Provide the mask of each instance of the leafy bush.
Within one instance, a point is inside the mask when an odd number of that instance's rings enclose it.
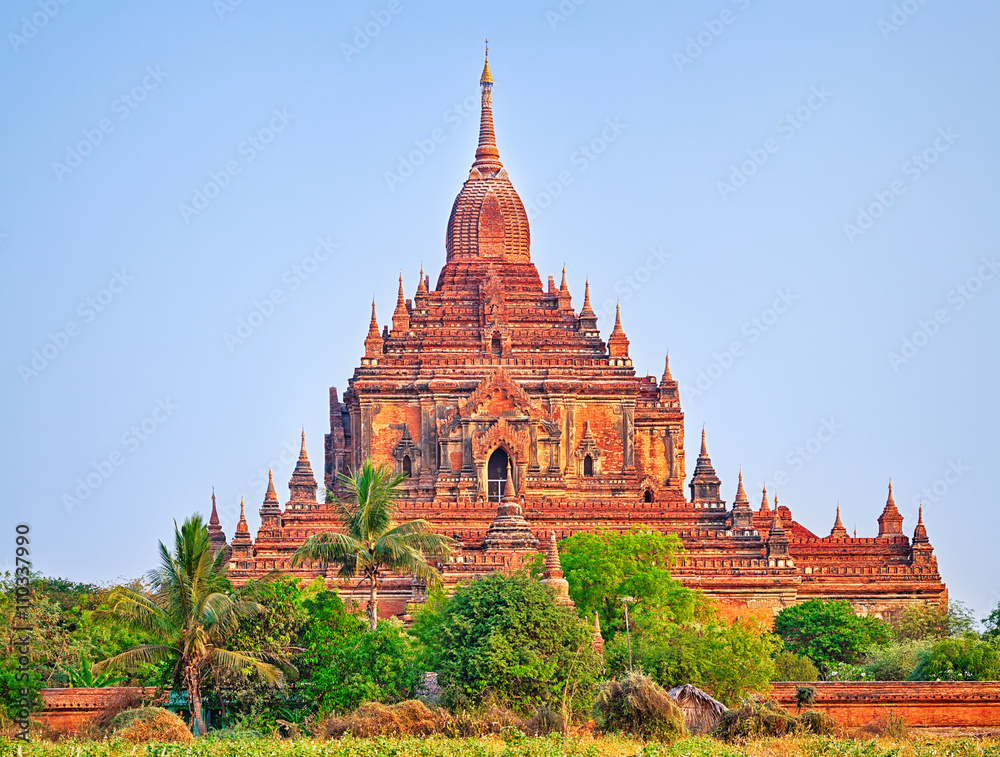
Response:
[[[932,646],[932,641],[907,641],[892,643],[882,647],[872,646],[865,651],[861,665],[866,680],[887,681],[897,681],[908,680]]]
[[[891,641],[893,635],[887,624],[872,616],[857,616],[847,600],[810,600],[801,604],[786,608],[777,615],[774,622],[774,632],[784,640],[786,648],[791,652],[807,656],[825,673],[830,670],[834,663],[858,663],[864,650],[873,645],[883,645]]]
[[[619,680],[613,679],[599,685],[595,699],[594,714],[598,726],[604,733],[624,733],[642,737],[670,740],[682,737],[685,733],[684,718],[681,710],[663,688],[642,673],[634,673]]]
[[[375,631],[369,631],[367,623],[358,616],[348,612],[336,592],[324,591],[303,603],[310,616],[301,640],[306,649],[298,660],[303,679],[298,689],[307,699],[315,699],[321,713],[350,711],[366,700],[392,704],[409,698],[420,677],[411,639],[398,620],[381,621]]]
[[[585,706],[580,700],[588,694],[603,664],[592,648],[592,625],[579,619],[572,610],[555,603],[552,591],[525,573],[510,575],[497,572],[459,587],[451,598],[440,597],[433,606],[417,613],[412,630],[424,646],[423,657],[430,669],[437,672],[445,703],[453,710],[480,708],[492,699],[525,714],[544,704],[561,710],[566,718],[571,710]]]
[[[819,735],[833,735],[836,731],[836,722],[834,718],[828,714],[820,711],[809,710],[799,714],[798,719],[802,724],[805,731],[811,733]]]
[[[727,741],[742,741],[770,737],[778,737],[801,732],[805,727],[804,722],[785,711],[772,702],[766,701],[752,701],[738,709],[729,711],[723,714],[722,719],[712,735]]]
[[[121,712],[112,719],[110,726],[113,735],[131,743],[151,741],[186,743],[193,741],[193,737],[187,726],[181,718],[165,709],[156,707],[142,707]]]
[[[775,671],[772,677],[772,681],[805,681],[809,682],[818,680],[819,672],[814,663],[807,657],[783,650],[774,657]]]
[[[923,604],[908,606],[892,614],[888,619],[889,624],[900,641],[916,641],[935,640],[955,636],[960,636],[974,631],[975,619],[971,611],[962,602],[952,601],[945,606],[927,605]]]
[[[923,655],[917,667],[911,676],[911,680],[1000,680],[1000,653],[997,642],[993,640],[984,640],[972,633],[963,637],[944,639],[935,643],[931,649]]]
[[[769,690],[774,668],[772,657],[777,641],[774,636],[766,632],[761,624],[748,620],[738,620],[730,625],[716,619],[678,624],[664,621],[653,608],[638,604],[631,641],[633,662],[661,686],[668,688],[689,683],[706,690],[729,707],[752,694]],[[610,673],[623,676],[628,670],[627,636],[620,634],[604,648]]]

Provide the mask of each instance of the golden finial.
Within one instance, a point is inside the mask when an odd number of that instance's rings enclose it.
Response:
[[[486,40],[486,51],[485,62],[483,71],[480,82],[481,86],[492,87],[493,81],[488,64],[488,37]]]

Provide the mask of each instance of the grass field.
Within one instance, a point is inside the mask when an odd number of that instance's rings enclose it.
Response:
[[[704,737],[691,737],[669,744],[635,741],[623,738],[525,737],[513,736],[506,739],[492,737],[463,739],[438,737],[369,738],[322,741],[312,739],[286,740],[260,738],[234,739],[203,738],[188,746],[152,742],[136,745],[121,741],[17,742],[5,739],[0,742],[0,757],[166,757],[188,755],[199,757],[514,757],[735,757],[742,755],[753,757],[804,757],[811,755],[828,757],[1000,757],[1000,739],[912,737],[904,740],[884,739],[857,740],[814,736],[802,736],[767,739],[732,745]]]

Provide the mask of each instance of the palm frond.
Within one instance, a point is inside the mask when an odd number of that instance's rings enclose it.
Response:
[[[134,647],[110,658],[99,662],[93,666],[94,673],[100,673],[113,668],[124,670],[132,670],[140,664],[160,662],[179,655],[179,650],[173,646],[162,644],[148,644]]]
[[[293,568],[305,564],[318,563],[322,565],[342,565],[346,559],[364,549],[365,545],[352,536],[336,532],[325,532],[308,537],[292,556],[290,563]]]
[[[454,540],[449,537],[435,533],[432,529],[431,525],[427,520],[418,519],[398,525],[384,534],[383,539],[398,539],[410,546],[419,550],[426,556],[446,557],[453,553]]]
[[[223,669],[242,674],[247,668],[261,676],[270,685],[280,688],[285,683],[285,675],[281,668],[263,661],[254,653],[242,652],[215,648],[210,653],[211,659]]]
[[[149,597],[124,587],[117,587],[109,597],[109,610],[95,613],[99,619],[114,617],[140,630],[168,639],[172,638],[180,631],[180,626],[175,617]]]

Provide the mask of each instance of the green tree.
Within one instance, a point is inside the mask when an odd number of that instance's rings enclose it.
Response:
[[[974,631],[975,619],[971,611],[961,602],[953,601],[944,606],[921,604],[907,606],[896,613],[888,620],[899,641],[915,641],[941,639],[950,636],[960,636]]]
[[[308,620],[308,614],[303,605],[304,595],[316,593],[311,585],[302,590],[296,577],[284,575],[257,582],[248,582],[244,590],[264,608],[262,612],[238,619],[237,626],[227,642],[231,648],[255,650],[258,654],[283,668],[286,674],[286,685],[278,689],[261,676],[252,677],[210,663],[208,681],[210,690],[218,699],[224,720],[237,719],[248,722],[254,727],[274,727],[279,711],[300,710],[298,685],[291,664],[294,655],[301,651],[301,634]]]
[[[412,631],[424,645],[426,658],[436,672],[446,700],[453,708],[481,705],[492,698],[508,704],[517,711],[526,712],[543,704],[561,711],[567,722],[573,710],[581,708],[603,666],[592,647],[593,625],[579,618],[571,609],[555,604],[553,592],[523,572],[512,575],[497,572],[459,587],[451,598],[439,597],[434,607],[417,614]]]
[[[365,621],[346,609],[336,592],[326,590],[303,602],[309,616],[301,639],[305,648],[299,659],[304,695],[317,702],[320,714],[349,711],[364,702],[375,701],[391,704],[409,698],[422,674],[415,661],[414,643],[398,621],[382,622],[372,632]]]
[[[775,618],[773,629],[783,640],[787,649],[794,653],[807,656],[825,673],[834,662],[855,663],[860,660],[865,649],[873,644],[884,645],[892,639],[892,633],[887,624],[872,616],[857,616],[847,600],[810,600],[801,604],[783,609]]]
[[[935,643],[928,653],[924,655],[916,669],[911,676],[911,680],[971,680],[975,681],[1000,680],[1000,650],[995,640],[984,640],[972,633],[959,638],[946,638]]]
[[[637,608],[632,636],[633,666],[643,671],[658,684],[666,688],[688,683],[704,688],[726,705],[736,705],[750,694],[769,691],[776,664],[772,658],[781,643],[758,622],[746,619],[738,619],[730,625],[711,615],[703,620],[674,623],[650,622],[655,612]],[[629,672],[626,634],[619,634],[604,648],[611,674],[622,676]]]
[[[602,632],[609,640],[625,628],[621,596],[632,596],[649,606],[656,606],[665,620],[682,620],[694,617],[704,605],[701,595],[688,589],[670,577],[669,569],[683,548],[677,535],[637,529],[625,534],[609,532],[590,533],[578,532],[560,543],[560,560],[578,611],[583,617],[593,618],[595,611],[600,616]]]
[[[416,520],[396,525],[394,518],[401,485],[407,474],[397,474],[388,466],[375,466],[369,457],[361,466],[349,475],[340,474],[339,481],[350,495],[346,503],[334,497],[332,501],[344,532],[326,532],[308,537],[292,556],[292,567],[304,564],[336,565],[340,578],[351,579],[359,576],[370,585],[370,597],[366,609],[371,631],[377,627],[378,589],[386,572],[413,576],[431,586],[440,584],[440,575],[427,561],[427,556],[446,557],[451,553],[451,539],[434,533],[426,520]]]
[[[199,735],[206,732],[201,706],[201,690],[210,668],[256,673],[275,686],[283,685],[285,675],[280,668],[265,661],[257,650],[239,651],[225,648],[241,620],[264,612],[264,608],[250,597],[253,586],[233,592],[226,576],[226,565],[223,550],[213,555],[207,529],[200,516],[195,514],[178,528],[175,522],[175,541],[172,553],[163,543],[159,543],[160,567],[147,575],[153,591],[152,597],[121,586],[110,599],[109,614],[157,638],[157,642],[136,646],[99,663],[97,671],[115,667],[129,668],[137,664],[169,660],[175,662],[174,673],[182,679],[192,708],[192,724]]]

